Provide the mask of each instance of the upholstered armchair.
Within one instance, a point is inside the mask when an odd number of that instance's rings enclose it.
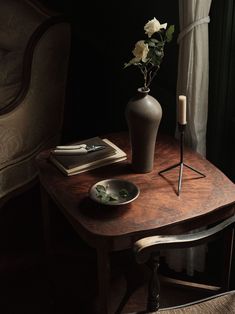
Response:
[[[0,0],[0,135],[0,204],[14,192],[22,188],[37,177],[37,172],[34,159],[41,150],[54,145],[59,142],[62,126],[70,46],[70,25],[59,16],[55,14],[51,14],[34,1],[24,0]]]

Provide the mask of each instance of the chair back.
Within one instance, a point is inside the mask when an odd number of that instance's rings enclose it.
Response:
[[[160,287],[158,275],[158,271],[160,260],[160,251],[162,250],[184,248],[193,247],[205,243],[207,243],[225,234],[225,232],[234,232],[235,216],[229,218],[206,230],[200,232],[196,232],[191,234],[171,235],[165,235],[153,236],[140,239],[134,243],[134,250],[135,256],[137,263],[141,264],[146,263],[150,268],[152,273],[149,284],[148,293],[147,307],[146,312],[154,312],[158,311],[159,307],[159,295]]]
[[[0,48],[5,49],[10,51],[15,50],[20,50],[25,48],[30,36],[37,27],[37,26],[41,24],[43,20],[47,19],[49,15],[45,11],[41,10],[39,6],[36,6],[34,2],[29,1],[9,0],[0,0]]]
[[[58,144],[61,136],[63,122],[68,70],[70,57],[71,29],[70,23],[60,13],[50,12],[35,0],[0,0],[0,130],[1,134],[0,143],[1,150],[0,161],[0,205],[30,183],[34,181],[38,174],[35,158],[40,151]]]

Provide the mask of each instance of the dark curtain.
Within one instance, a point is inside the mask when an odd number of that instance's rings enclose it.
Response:
[[[208,125],[207,148],[207,158],[217,166],[231,179],[235,182],[235,90],[234,86],[235,78],[235,4],[233,0],[222,1],[218,0],[213,0],[210,14],[211,20],[209,28],[210,34],[210,57],[209,110]]]

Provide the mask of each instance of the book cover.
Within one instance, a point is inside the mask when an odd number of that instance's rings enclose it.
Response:
[[[69,169],[73,169],[77,167],[82,166],[85,164],[88,164],[97,160],[99,160],[108,156],[112,155],[116,153],[116,151],[113,147],[109,145],[100,138],[98,137],[94,137],[92,138],[91,138],[74,143],[75,145],[84,144],[89,145],[87,146],[94,145],[101,145],[105,146],[105,148],[101,150],[100,150],[90,153],[78,155],[58,155],[52,154],[52,158],[57,160],[63,167],[69,170]]]
[[[89,144],[102,145],[106,145],[108,150],[104,149],[96,152],[88,153],[84,155],[76,155],[68,156],[56,155],[50,154],[50,160],[67,176],[76,174],[103,166],[113,163],[121,161],[126,159],[127,157],[126,153],[123,151],[113,143],[107,139],[102,139],[98,137],[82,141],[75,144],[80,144],[84,143],[87,145],[89,140]],[[106,150],[106,153],[101,154],[101,152]],[[91,157],[89,156],[95,154],[96,156]]]

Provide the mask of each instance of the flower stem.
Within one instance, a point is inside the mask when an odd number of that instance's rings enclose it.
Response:
[[[152,76],[151,73],[153,72],[150,72],[150,77],[148,82],[146,86],[146,88],[150,88],[149,87],[152,81],[156,75],[160,67],[161,66],[157,66],[157,67],[154,73],[153,74]]]
[[[141,66],[140,69],[144,77],[144,88],[146,91],[147,87],[148,73],[148,71],[146,67],[145,66]]]

